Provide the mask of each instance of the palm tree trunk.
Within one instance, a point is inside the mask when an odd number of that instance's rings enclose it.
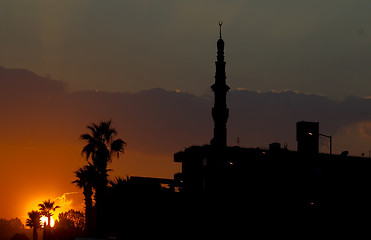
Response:
[[[106,213],[105,214],[106,204],[106,195],[108,182],[107,177],[107,167],[109,156],[110,155],[106,155],[107,151],[104,151],[99,153],[100,164],[101,165],[97,166],[98,172],[96,186],[96,191],[95,195],[96,203],[96,224],[97,236],[102,238],[105,237],[107,224]]]
[[[85,217],[86,231],[89,237],[94,235],[93,229],[94,231],[93,220],[93,215],[92,210],[93,212],[92,202],[92,198],[93,192],[91,187],[86,187],[88,188],[84,188],[83,195],[84,193],[85,201]]]
[[[106,231],[105,228],[106,221],[105,212],[105,196],[106,188],[104,185],[104,180],[101,178],[96,188],[96,228],[98,236],[99,237],[104,237]]]
[[[33,230],[33,240],[38,240],[38,235],[37,228],[34,227]]]
[[[48,240],[49,239],[48,228],[46,222],[44,222],[43,235],[43,240]]]
[[[48,224],[44,226],[44,235],[43,239],[45,240],[49,240],[51,239],[50,235],[51,237],[51,224],[50,226],[51,217],[52,216],[48,215]]]

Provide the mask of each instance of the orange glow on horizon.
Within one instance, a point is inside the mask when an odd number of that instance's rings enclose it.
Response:
[[[54,226],[54,222],[59,220],[59,214],[74,209],[74,210],[84,212],[84,205],[83,194],[80,192],[65,192],[59,196],[50,198],[50,195],[41,195],[41,196],[28,201],[28,203],[25,208],[24,208],[22,217],[20,217],[21,221],[25,224],[27,217],[28,219],[27,213],[33,210],[39,210],[38,204],[42,203],[45,199],[50,199],[56,203],[54,204],[60,207],[55,210],[57,211],[52,212],[53,216],[51,217],[53,218],[51,222],[53,227]],[[44,222],[41,223],[44,224]]]
[[[41,226],[43,229],[45,222],[47,226],[48,224],[48,218],[46,216],[42,216],[41,219]],[[54,227],[55,222],[52,216],[50,219],[51,220],[50,223],[51,221],[50,226],[53,227]]]

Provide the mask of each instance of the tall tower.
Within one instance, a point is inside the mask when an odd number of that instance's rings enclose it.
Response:
[[[216,67],[215,82],[211,87],[214,93],[214,106],[212,109],[212,115],[214,122],[214,136],[210,144],[218,148],[222,148],[226,147],[227,143],[227,129],[226,125],[229,115],[229,110],[226,103],[226,95],[230,88],[226,83],[226,79],[224,55],[224,42],[222,38],[221,30],[222,22],[219,22],[220,32],[220,37],[217,43],[217,60],[215,63]]]

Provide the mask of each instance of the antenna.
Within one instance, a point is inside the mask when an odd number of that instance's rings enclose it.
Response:
[[[220,33],[220,40],[222,38],[221,29],[223,22],[221,21],[219,21]]]

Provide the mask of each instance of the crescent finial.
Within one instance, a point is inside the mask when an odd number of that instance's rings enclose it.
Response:
[[[223,22],[221,21],[219,21],[220,33],[220,40],[222,38],[221,29]]]

